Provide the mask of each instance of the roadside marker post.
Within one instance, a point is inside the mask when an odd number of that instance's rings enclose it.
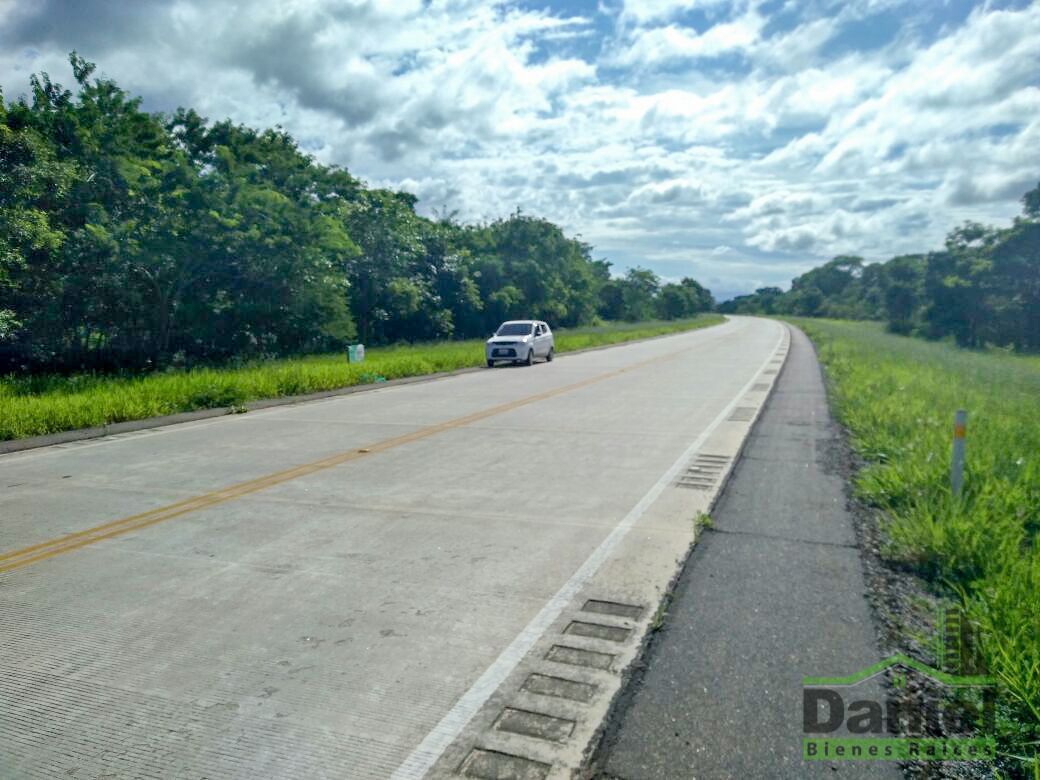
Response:
[[[967,421],[967,412],[959,409],[955,414],[953,446],[951,465],[951,487],[953,496],[958,499],[962,491],[964,476],[965,446],[965,440]]]

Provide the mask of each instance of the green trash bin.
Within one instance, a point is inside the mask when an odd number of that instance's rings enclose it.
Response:
[[[365,353],[364,344],[355,344],[353,345],[349,345],[347,355],[349,364],[358,363],[363,362]]]

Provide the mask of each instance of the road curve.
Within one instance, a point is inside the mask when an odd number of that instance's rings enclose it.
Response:
[[[509,770],[540,778],[560,774],[576,763],[691,538],[694,513],[708,507],[784,357],[787,334],[776,321],[738,317],[713,328],[566,357],[530,368],[503,368],[321,401],[2,456],[0,474],[0,777],[364,778],[462,774],[479,777]]]

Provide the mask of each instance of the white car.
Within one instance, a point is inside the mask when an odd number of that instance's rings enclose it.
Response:
[[[532,364],[536,358],[543,358],[548,362],[553,360],[555,350],[554,337],[549,327],[545,322],[529,320],[505,321],[486,343],[485,348],[487,364],[489,368],[501,361]]]

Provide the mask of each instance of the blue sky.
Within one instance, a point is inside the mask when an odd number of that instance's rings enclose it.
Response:
[[[940,246],[946,231],[966,218],[1001,224],[1020,211],[1019,197],[1040,179],[1040,3],[913,0],[739,0],[591,0],[496,2],[421,0],[253,0],[140,0],[131,6],[100,0],[0,0],[0,85],[8,99],[24,91],[33,70],[70,81],[65,56],[73,47],[157,111],[190,104],[212,119],[227,117],[256,126],[283,125],[320,160],[341,164],[371,184],[415,191],[425,213],[447,209],[466,221],[496,218],[517,209],[547,217],[580,235],[619,270],[641,264],[670,279],[693,275],[723,298],[769,284],[780,284],[837,254],[852,253],[874,260]]]

